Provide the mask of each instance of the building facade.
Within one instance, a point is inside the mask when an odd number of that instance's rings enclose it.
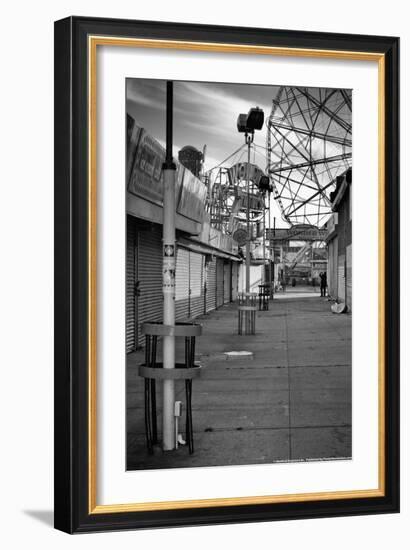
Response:
[[[352,304],[352,203],[351,196],[352,170],[350,169],[337,178],[335,191],[331,195],[332,209],[333,213],[328,221],[326,225],[327,232],[326,237],[326,241],[328,249],[328,268],[327,275],[329,295],[339,303],[345,303],[349,310],[351,310]]]
[[[127,173],[127,226],[126,277],[126,351],[131,352],[144,344],[144,337],[141,332],[141,323],[162,320],[163,312],[162,273],[162,245],[163,195],[162,164],[165,158],[165,149],[143,129],[128,116]],[[236,299],[238,290],[239,265],[238,245],[231,237],[212,227],[205,207],[208,188],[187,168],[178,162],[176,173],[176,267],[175,307],[177,321],[193,319]]]

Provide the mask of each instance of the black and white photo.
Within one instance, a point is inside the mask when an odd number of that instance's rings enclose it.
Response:
[[[352,258],[352,90],[290,86],[131,79],[126,80],[126,214],[126,295],[127,409],[127,470],[245,465],[308,461],[352,460],[351,366]]]

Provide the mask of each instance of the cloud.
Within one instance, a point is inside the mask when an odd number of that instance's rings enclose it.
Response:
[[[128,79],[126,90],[127,102],[131,102],[142,107],[149,107],[155,110],[165,111],[165,83],[162,81],[156,81],[144,79]]]
[[[201,149],[207,144],[207,168],[211,165],[210,158],[214,159],[213,165],[219,164],[244,143],[243,135],[237,132],[236,124],[239,113],[248,111],[250,107],[258,105],[265,110],[265,119],[270,113],[272,97],[274,96],[274,87],[233,84],[190,82],[174,82],[174,143],[183,146],[189,144]],[[127,97],[130,114],[158,140],[164,142],[165,136],[166,81],[131,79],[127,83]],[[256,134],[258,142],[264,145],[266,140],[266,127]],[[266,163],[259,153],[258,163],[263,170]]]

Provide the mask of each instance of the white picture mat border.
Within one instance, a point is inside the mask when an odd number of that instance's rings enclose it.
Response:
[[[378,489],[378,67],[377,62],[365,61],[278,57],[253,54],[236,54],[131,48],[115,46],[98,46],[97,53],[97,391],[97,505],[184,500],[189,500],[304,493]],[[320,462],[139,471],[126,471],[125,288],[126,213],[125,208],[125,123],[126,119],[125,78],[152,78],[224,82],[245,82],[251,79],[245,75],[252,75],[251,84],[295,85],[353,89],[353,150],[354,182],[352,186],[353,200],[353,303],[352,307],[353,399],[353,460]]]

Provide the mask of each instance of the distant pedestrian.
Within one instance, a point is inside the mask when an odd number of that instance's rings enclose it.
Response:
[[[321,297],[325,297],[326,296],[327,282],[327,276],[326,272],[321,272],[320,274],[319,272],[320,281],[320,285]]]

